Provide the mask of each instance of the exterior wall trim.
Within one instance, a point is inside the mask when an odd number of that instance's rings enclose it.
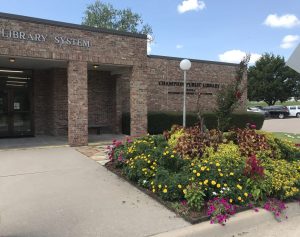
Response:
[[[208,64],[215,64],[229,66],[237,66],[240,64],[232,63],[223,62],[213,61],[206,60],[192,59],[188,59],[192,62],[196,62]],[[156,59],[173,60],[180,61],[184,59],[185,58],[175,57],[168,56],[154,55],[148,55],[147,57],[151,59],[151,58]]]
[[[52,20],[48,20],[39,18],[24,16],[19,15],[0,12],[0,18],[23,21],[33,23],[50,25],[51,26],[63,27],[76,29],[94,32],[111,34],[114,35],[118,35],[137,38],[147,39],[147,35],[135,33],[126,32],[120,31],[101,28],[98,28],[92,27],[76,24],[57,21]]]

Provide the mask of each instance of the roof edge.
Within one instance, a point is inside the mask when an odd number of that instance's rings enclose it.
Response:
[[[215,61],[206,60],[194,59],[188,59],[192,62],[197,62],[201,63],[214,64],[230,66],[237,66],[240,64],[235,63],[231,63]],[[146,55],[150,58],[159,59],[165,59],[181,61],[182,60],[186,58],[174,57],[169,56],[153,55]]]
[[[54,26],[70,28],[89,31],[101,33],[105,33],[109,34],[125,36],[137,38],[147,39],[147,35],[136,33],[126,32],[108,29],[91,27],[88,26],[71,23],[63,22],[32,17],[13,14],[8,13],[0,12],[0,18],[15,20],[23,21],[32,23],[43,24]]]

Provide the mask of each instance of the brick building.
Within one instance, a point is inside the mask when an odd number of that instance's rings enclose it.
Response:
[[[182,72],[179,67],[180,59],[160,56],[147,56],[147,40],[145,35],[135,34],[95,28],[72,24],[14,15],[4,13],[0,13],[0,137],[25,136],[44,134],[60,136],[68,135],[69,144],[73,146],[88,144],[88,134],[93,132],[100,126],[106,128],[111,132],[117,133],[121,131],[121,118],[123,112],[131,112],[131,135],[138,135],[146,133],[147,127],[147,111],[180,111],[182,107]],[[237,64],[224,63],[198,60],[192,60],[192,69],[188,72],[187,97],[187,107],[189,111],[197,111],[197,100],[201,109],[210,110],[215,106],[215,95],[220,86],[234,80]],[[200,92],[200,100],[197,99]]]

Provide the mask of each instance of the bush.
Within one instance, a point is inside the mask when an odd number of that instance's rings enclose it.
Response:
[[[182,123],[182,113],[174,112],[148,112],[148,132],[151,134],[160,134],[167,130],[170,130],[172,126],[176,124],[181,125]],[[231,123],[229,128],[246,128],[248,123],[255,124],[257,129],[261,129],[263,125],[264,119],[264,115],[257,113],[246,112],[242,113],[236,113],[232,115]],[[203,114],[204,123],[207,129],[211,130],[212,129],[217,129],[218,125],[217,118],[216,114],[212,113]],[[123,113],[122,118],[122,134],[130,134],[130,113]],[[186,122],[188,127],[192,126],[198,122],[198,118],[196,113],[187,113]]]
[[[235,113],[231,115],[229,126],[226,130],[232,129],[235,128],[246,128],[248,123],[249,124],[255,124],[258,130],[262,128],[265,119],[264,115],[257,113],[249,112],[245,112],[243,113]],[[204,123],[207,129],[216,129],[218,126],[218,122],[217,115],[214,113],[207,113],[203,115],[204,119]]]

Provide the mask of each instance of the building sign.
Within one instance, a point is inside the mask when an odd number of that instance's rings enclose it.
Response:
[[[70,37],[59,35],[50,35],[38,33],[34,33],[22,31],[12,30],[1,28],[0,29],[0,38],[3,38],[15,40],[19,40],[35,42],[41,42],[41,43],[50,41],[61,46],[65,45],[70,46],[76,46],[85,48],[89,48],[91,45],[89,40],[78,38]]]
[[[216,83],[210,83],[202,82],[204,83],[198,82],[188,82],[186,83],[187,89],[186,93],[189,95],[195,95],[197,91],[195,90],[202,88],[207,88],[218,89],[220,88],[220,84]],[[184,84],[183,82],[175,81],[159,81],[158,84],[160,86],[170,87],[173,88],[169,91],[168,89],[168,94],[183,94],[183,90],[182,89],[178,90],[178,87],[182,88]],[[201,95],[213,95],[213,93],[211,92],[200,92]]]

